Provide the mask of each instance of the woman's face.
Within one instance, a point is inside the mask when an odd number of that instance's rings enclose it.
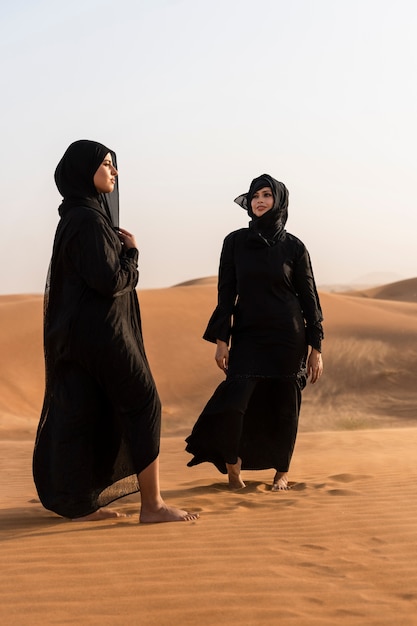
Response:
[[[274,198],[270,187],[264,187],[254,193],[251,200],[251,207],[252,211],[255,216],[259,217],[269,211],[273,207],[274,203]]]
[[[113,191],[115,184],[116,176],[119,174],[113,165],[111,153],[108,153],[105,157],[102,163],[97,170],[94,176],[93,182],[98,193],[109,193]]]

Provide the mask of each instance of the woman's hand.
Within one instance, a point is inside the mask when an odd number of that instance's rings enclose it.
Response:
[[[323,365],[322,356],[320,352],[312,347],[307,363],[307,374],[310,378],[310,383],[314,384],[314,383],[318,381],[322,374],[323,370]]]
[[[229,349],[227,343],[221,340],[217,340],[217,347],[215,355],[215,359],[218,367],[223,371],[227,373],[229,358]]]
[[[135,248],[137,249],[137,244],[134,235],[126,230],[122,228],[118,228],[118,235],[120,240],[126,249]]]

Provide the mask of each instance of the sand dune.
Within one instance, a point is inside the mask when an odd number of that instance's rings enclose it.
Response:
[[[190,280],[182,282],[176,285],[173,286],[176,287],[187,286],[204,285],[217,285],[217,276],[208,276],[210,277],[206,277],[195,279]]]
[[[392,300],[412,302],[417,302],[417,278],[413,278],[387,284],[380,286],[358,291],[352,292],[352,295],[387,300]]]
[[[39,624],[97,624],[119,625],[228,624],[365,625],[417,625],[417,554],[414,524],[417,516],[416,422],[417,304],[411,297],[417,279],[355,294],[321,294],[325,318],[326,339],[324,345],[325,374],[319,384],[305,389],[299,436],[290,475],[293,489],[283,494],[269,491],[272,472],[246,472],[246,489],[229,493],[224,480],[211,465],[188,468],[183,440],[208,397],[223,377],[214,362],[214,347],[200,339],[216,301],[216,283],[205,278],[168,289],[140,291],[145,343],[163,403],[161,482],[166,500],[200,512],[202,518],[195,523],[148,526],[137,525],[138,496],[122,499],[118,508],[133,516],[122,521],[72,524],[41,508],[31,478],[31,452],[43,395],[42,296],[0,296],[0,468],[3,479],[0,489],[0,529],[2,564],[0,579],[0,624],[16,626]]]
[[[399,288],[390,287],[397,299],[391,300],[353,295],[321,293],[321,297],[325,318],[325,337],[324,347],[325,375],[318,386],[306,388],[300,428],[306,431],[328,429],[416,425],[415,376],[417,365],[417,304],[407,300],[417,282],[402,280]],[[216,285],[195,283],[166,289],[140,291],[140,297],[146,348],[162,399],[164,412],[163,433],[167,435],[185,435],[223,375],[214,364],[214,346],[200,339],[207,321],[216,303]],[[42,320],[42,296],[5,296],[0,298],[0,430],[4,435],[29,434],[41,408],[43,389]]]
[[[30,477],[30,441],[14,442],[0,445],[3,482],[0,510],[2,562],[0,578],[0,622],[5,625],[21,626],[74,624],[119,626],[190,624],[211,625],[240,624],[244,626],[287,624],[305,625],[410,626],[417,623],[417,549],[415,539],[415,522],[417,514],[415,451],[417,443],[417,428],[346,432],[301,433],[292,469],[293,490],[274,494],[264,486],[271,477],[269,472],[247,473],[247,488],[232,494],[212,467],[186,468],[181,438],[163,438],[161,475],[165,499],[200,511],[201,517],[196,523],[146,526],[137,525],[138,498],[129,496],[118,508],[133,516],[123,521],[73,524],[59,518],[39,506]]]

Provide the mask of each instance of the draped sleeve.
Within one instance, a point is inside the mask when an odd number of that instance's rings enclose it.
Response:
[[[304,245],[300,241],[301,247],[295,263],[293,279],[295,288],[300,301],[306,325],[306,332],[307,344],[321,352],[321,343],[324,336],[322,324],[323,318],[320,302],[316,286],[309,254]]]
[[[232,317],[237,295],[237,291],[236,272],[234,260],[234,233],[230,233],[224,240],[220,259],[218,285],[218,304],[211,317],[203,337],[206,340],[216,344],[217,339],[229,343],[231,333],[232,321]]]
[[[138,282],[138,250],[134,248],[123,250],[116,234],[108,224],[101,219],[99,215],[94,215],[91,211],[81,223],[77,236],[71,238],[67,249],[68,261],[72,263],[78,275],[82,278],[89,288],[106,297],[115,297],[120,296],[134,289]]]

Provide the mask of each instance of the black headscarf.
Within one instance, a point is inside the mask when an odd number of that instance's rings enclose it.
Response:
[[[269,246],[273,245],[280,239],[284,237],[285,233],[284,227],[288,218],[288,210],[289,192],[285,185],[267,174],[263,174],[252,181],[248,192],[237,197],[234,201],[247,211],[249,216],[252,218],[249,227],[255,236],[262,238]],[[271,209],[259,217],[253,214],[251,206],[251,202],[254,194],[264,187],[270,187],[274,198],[274,205]]]
[[[93,181],[95,173],[107,154],[111,154],[114,166],[117,168],[116,154],[112,150],[100,143],[88,140],[80,140],[71,144],[66,150],[55,171],[55,182],[60,193],[63,197],[63,201],[59,208],[59,212],[61,216],[71,207],[83,205],[104,212],[111,221],[114,227],[118,227],[119,221],[119,204],[118,181],[117,176],[114,189],[111,193],[101,194],[97,192]]]

